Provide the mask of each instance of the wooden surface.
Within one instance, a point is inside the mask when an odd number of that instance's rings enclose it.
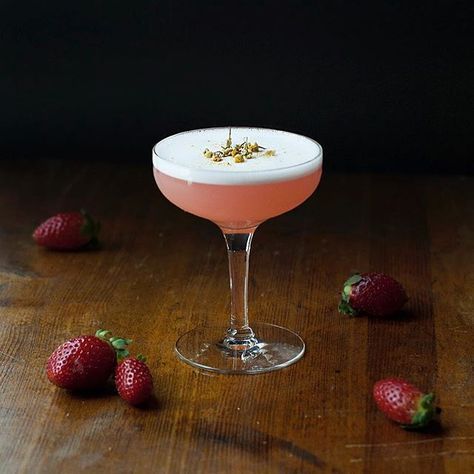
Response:
[[[227,262],[223,239],[214,225],[176,209],[161,196],[152,179],[151,166],[136,167],[48,162],[31,163],[0,164],[0,473],[110,472],[121,473],[220,473],[229,472],[274,473],[461,473],[474,472],[473,360],[474,276],[474,181],[473,177],[325,176],[315,196],[297,210],[263,224],[256,233],[251,260],[251,320],[270,321],[296,330],[307,343],[306,357],[286,370],[257,376],[212,376],[197,372],[176,359],[172,350],[177,336],[201,322],[227,324],[228,298]],[[68,394],[47,382],[43,368],[49,353],[66,338],[92,332],[101,326],[134,339],[134,348],[147,355],[155,378],[156,398],[146,410],[128,407],[109,389],[91,396]],[[353,270],[387,271],[405,284],[410,300],[402,317],[384,320],[343,317],[336,312],[341,283]],[[405,432],[385,419],[376,409],[369,394],[374,380],[391,375],[403,376],[425,389],[436,389],[442,409],[441,423],[422,433]],[[33,228],[44,218],[59,211],[85,207],[103,222],[103,249],[94,252],[54,253],[36,247],[30,238]]]

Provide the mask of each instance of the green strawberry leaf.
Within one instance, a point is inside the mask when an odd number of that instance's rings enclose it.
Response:
[[[421,397],[418,403],[418,408],[414,415],[413,415],[411,424],[407,425],[402,425],[402,428],[409,430],[414,430],[422,428],[426,426],[432,419],[436,413],[438,409],[434,406],[435,398],[435,393],[429,393]]]
[[[360,313],[350,305],[350,297],[352,289],[352,286],[358,283],[362,280],[362,277],[358,272],[347,279],[344,285],[342,293],[340,302],[338,306],[339,313],[350,315],[348,316],[356,316]]]
[[[90,238],[88,245],[92,247],[97,247],[99,243],[98,237],[101,227],[100,222],[96,221],[83,209],[80,211],[84,218],[84,222],[81,229],[81,233],[86,237]]]
[[[134,342],[130,339],[124,338],[113,336],[115,337],[110,337],[112,334],[109,330],[99,329],[95,334],[95,336],[104,340],[110,343],[116,354],[117,358],[119,361],[129,356],[129,352],[127,349],[128,345]]]
[[[108,340],[108,337],[112,335],[111,331],[102,329],[100,329],[96,331],[95,336],[102,339],[107,340]]]
[[[129,351],[126,349],[117,349],[116,351],[117,359],[119,362],[126,358],[130,355]]]
[[[120,350],[125,349],[129,344],[133,342],[131,339],[122,338],[118,337],[113,337],[109,339],[109,341],[115,349]]]
[[[362,280],[362,276],[358,273],[356,273],[349,277],[344,284],[344,287],[349,286],[349,287],[360,282]]]
[[[344,300],[344,297],[342,297],[340,302],[338,306],[338,310],[341,314],[345,314],[351,316],[356,316],[358,315],[358,311],[351,307],[351,306],[348,301]]]

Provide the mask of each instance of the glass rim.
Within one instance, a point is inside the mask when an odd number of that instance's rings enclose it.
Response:
[[[290,165],[272,169],[258,170],[242,170],[232,171],[232,174],[237,174],[241,175],[248,174],[265,174],[281,172],[281,171],[289,169],[294,169],[308,164],[319,159],[320,165],[318,168],[322,167],[322,161],[323,149],[320,143],[308,136],[297,133],[284,130],[265,127],[249,126],[217,126],[213,127],[207,127],[187,130],[170,135],[164,138],[155,144],[152,149],[153,155],[162,160],[172,164],[172,165],[183,169],[197,171],[203,171],[202,169],[189,167],[182,164],[171,161],[163,157],[156,151],[156,147],[167,140],[184,134],[203,131],[212,130],[245,129],[251,129],[271,131],[292,135],[302,138],[311,142],[317,147],[318,153],[313,157],[301,163]],[[221,169],[206,169],[205,172],[215,174],[228,174],[228,171]]]

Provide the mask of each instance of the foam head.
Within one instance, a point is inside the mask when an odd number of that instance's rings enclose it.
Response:
[[[272,150],[276,153],[272,157],[260,152],[253,158],[241,163],[236,163],[230,159],[219,162],[211,161],[203,156],[203,151],[207,148],[211,150],[219,150],[226,142],[229,132],[229,127],[221,127],[195,130],[179,133],[164,139],[155,145],[153,149],[153,165],[159,171],[173,177],[191,182],[228,185],[253,184],[294,179],[315,171],[322,166],[322,148],[317,142],[301,135],[283,131],[261,128],[232,127],[232,144],[241,143],[245,141],[256,142],[267,150]]]

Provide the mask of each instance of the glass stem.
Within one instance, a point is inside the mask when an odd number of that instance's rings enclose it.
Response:
[[[248,279],[250,248],[253,235],[253,231],[249,233],[230,233],[224,232],[228,255],[231,297],[231,305],[230,326],[227,330],[226,336],[223,342],[224,346],[234,351],[245,351],[255,346],[258,342],[253,331],[249,326],[248,321]]]

